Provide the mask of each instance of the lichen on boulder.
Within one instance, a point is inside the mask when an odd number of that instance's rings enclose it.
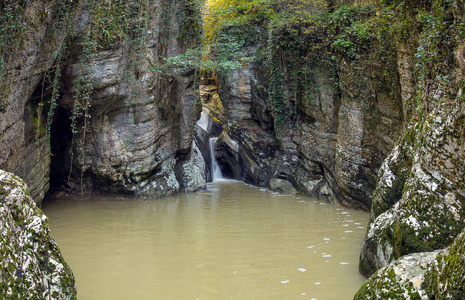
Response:
[[[368,279],[353,299],[463,299],[465,295],[465,230],[457,238],[451,246],[443,250],[430,252],[424,252],[411,254],[404,256],[388,266],[381,269]]]
[[[50,231],[47,218],[37,206],[31,197],[23,180],[13,174],[0,170],[0,298],[5,299],[76,299],[76,286],[73,274],[69,266],[64,260],[56,243],[49,235]]]
[[[465,190],[463,185],[464,171],[463,164],[465,143],[459,125],[463,111],[462,105],[437,107],[417,130],[413,129],[405,133],[403,141],[386,160],[380,170],[378,184],[374,194],[371,220],[360,258],[360,272],[368,277],[378,269],[407,254],[418,252],[426,252],[442,249],[450,245],[464,228],[465,213],[464,206]]]

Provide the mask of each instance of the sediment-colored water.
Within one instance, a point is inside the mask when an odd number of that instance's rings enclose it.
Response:
[[[150,201],[110,201],[106,198],[81,201],[57,200],[46,202],[42,208],[50,219],[52,237],[56,240],[66,260],[74,271],[78,287],[78,299],[331,299],[351,299],[365,279],[358,272],[358,257],[369,216],[364,212],[346,209],[338,205],[303,196],[284,196],[234,181],[221,181],[209,185],[206,191]]]

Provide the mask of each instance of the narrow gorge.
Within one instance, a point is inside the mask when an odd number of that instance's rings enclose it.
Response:
[[[2,0],[0,4],[0,219],[2,267],[0,274],[0,296],[9,299],[76,299],[76,286],[73,274],[49,233],[48,220],[39,208],[48,201],[74,201],[95,196],[131,199],[159,199],[204,191],[209,183],[225,177],[285,195],[305,195],[322,203],[370,212],[366,235],[360,250],[359,272],[368,278],[354,299],[462,299],[465,295],[465,3],[454,0],[249,0],[94,0]]]

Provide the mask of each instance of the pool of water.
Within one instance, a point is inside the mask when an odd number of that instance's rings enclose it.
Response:
[[[358,272],[358,258],[369,217],[368,213],[353,210],[304,196],[284,196],[235,181],[224,181],[210,184],[206,191],[150,201],[119,200],[107,198],[98,198],[82,201],[60,199],[44,202],[43,210],[50,219],[51,235],[57,242],[66,260],[74,271],[78,288],[78,299],[323,299],[351,299],[365,279]]]

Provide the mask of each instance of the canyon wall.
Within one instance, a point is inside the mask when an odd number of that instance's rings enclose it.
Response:
[[[465,129],[464,72],[465,58],[463,54],[465,35],[463,29],[465,4],[454,2],[435,7],[431,14],[431,20],[420,35],[398,44],[399,60],[399,72],[401,77],[404,111],[411,117],[404,131],[402,140],[384,162],[380,170],[376,189],[374,193],[370,224],[360,258],[360,269],[363,274],[369,276],[379,269],[359,292],[360,297],[374,296],[373,290],[382,282],[388,282],[393,291],[390,297],[395,298],[407,291],[410,295],[432,298],[461,298],[465,295],[463,280],[465,273],[463,255],[463,230],[465,226],[465,172],[463,162],[465,158]],[[416,280],[410,282],[405,280],[405,274],[402,270],[412,270],[411,277]],[[381,288],[377,287],[376,294],[382,298]],[[411,253],[416,253],[413,258],[409,256],[401,257]],[[424,44],[430,45],[425,52]],[[433,252],[449,246],[445,250]]]
[[[11,171],[25,179],[36,202],[40,204],[51,183],[53,189],[62,189],[74,193],[105,192],[163,196],[173,194],[185,188],[193,191],[205,186],[205,167],[202,160],[197,159],[195,165],[192,150],[194,125],[200,109],[195,80],[195,70],[187,68],[163,68],[164,60],[197,45],[199,40],[193,26],[199,16],[196,6],[191,1],[160,1],[146,4],[142,1],[133,1],[110,4],[81,1],[30,1],[14,7],[10,19],[2,20],[2,26],[15,22],[22,25],[18,32],[9,31],[8,47],[2,47],[2,56],[0,125],[0,168]],[[7,12],[11,4],[7,3],[1,8]]]
[[[225,37],[236,39],[247,37],[243,47],[243,56],[252,58],[252,63],[243,63],[239,69],[220,75],[220,97],[227,116],[223,122],[227,133],[226,137],[239,146],[236,151],[231,144],[219,142],[220,166],[223,160],[224,170],[240,164],[241,172],[233,177],[258,185],[281,191],[297,190],[312,195],[335,199],[344,205],[368,210],[371,205],[371,196],[375,188],[377,173],[382,162],[400,138],[403,124],[402,102],[394,48],[381,49],[389,54],[381,58],[379,49],[375,47],[363,50],[356,59],[343,54],[337,59],[319,56],[314,50],[312,44],[314,36],[305,33],[305,26],[317,26],[311,20],[309,24],[300,24],[301,28],[295,31],[285,28],[264,28],[271,25],[261,24],[225,27],[222,33]],[[328,45],[321,45],[321,51],[327,51]],[[389,76],[385,74],[387,68]]]
[[[346,24],[339,30],[322,26],[324,22],[319,19],[277,26],[257,17],[256,23],[224,25],[221,38],[238,40],[244,37],[243,56],[254,58],[233,72],[221,74],[217,80],[225,115],[223,139],[217,149],[223,159],[224,169],[230,169],[232,164],[240,165],[239,173],[234,175],[251,183],[286,192],[298,191],[318,196],[329,196],[348,206],[371,210],[371,220],[360,258],[360,270],[366,277],[383,268],[372,276],[356,296],[361,299],[398,298],[404,295],[433,297],[443,293],[452,297],[463,297],[463,238],[460,234],[465,226],[464,191],[464,87],[464,4],[452,1],[424,4],[408,1],[395,1],[389,5],[349,7],[341,7],[328,17],[331,25]],[[331,39],[330,49],[320,39]],[[349,21],[343,17],[348,11],[351,17]]]

